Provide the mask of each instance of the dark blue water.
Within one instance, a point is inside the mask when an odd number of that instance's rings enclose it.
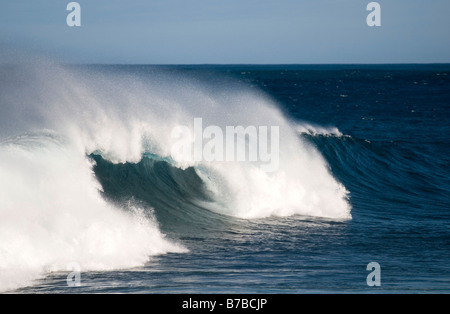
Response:
[[[17,291],[27,293],[43,292],[120,293],[401,293],[450,292],[450,88],[450,65],[347,65],[312,66],[185,66],[163,67],[137,66],[103,66],[91,67],[106,73],[110,72],[146,76],[157,70],[193,77],[197,80],[209,82],[225,78],[264,92],[274,99],[290,119],[310,122],[316,125],[337,127],[344,136],[331,136],[307,133],[299,135],[316,146],[328,163],[332,174],[349,190],[352,220],[338,220],[301,216],[241,219],[204,212],[194,206],[191,199],[202,197],[201,183],[196,174],[174,168],[163,161],[145,158],[139,163],[114,165],[95,153],[88,157],[96,161],[94,172],[104,191],[104,197],[114,203],[131,197],[153,207],[162,232],[188,249],[187,253],[171,253],[152,257],[144,267],[117,271],[83,272],[81,287],[67,287],[65,272],[52,273],[32,286]],[[370,262],[378,262],[381,268],[381,286],[369,287],[365,280],[370,272],[365,269]]]

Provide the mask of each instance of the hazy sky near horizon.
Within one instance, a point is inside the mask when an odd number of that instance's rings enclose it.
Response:
[[[450,63],[450,0],[391,0],[377,1],[381,6],[381,27],[369,27],[366,22],[368,0],[131,0],[127,1],[111,0],[77,0],[81,7],[81,27],[68,27],[66,17],[70,12],[66,10],[67,0],[19,0],[0,2],[0,51],[11,58],[23,52],[34,55],[41,55],[67,62],[82,63],[197,64],[214,63],[218,64],[337,63]]]

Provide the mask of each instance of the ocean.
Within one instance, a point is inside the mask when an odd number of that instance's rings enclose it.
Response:
[[[162,66],[140,65],[58,65],[42,62],[0,67],[0,291],[8,293],[101,293],[200,294],[204,293],[263,294],[343,293],[450,293],[450,64],[404,65],[192,65]],[[271,130],[270,151],[275,171],[262,171],[261,160],[225,160],[217,154],[210,158],[178,159],[173,155],[177,127],[197,135],[194,124],[200,118],[204,130],[227,130],[228,126],[252,127],[256,130]],[[243,135],[249,158],[252,150],[251,136]],[[211,134],[203,136],[203,145],[214,144]],[[199,138],[187,136],[189,143]],[[210,151],[218,154],[220,146]]]

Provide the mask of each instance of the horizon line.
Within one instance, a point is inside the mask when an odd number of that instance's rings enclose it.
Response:
[[[321,65],[339,66],[344,65],[369,65],[367,66],[376,65],[450,65],[450,62],[410,62],[400,63],[396,62],[370,63],[95,63],[97,62],[90,63],[72,62],[68,62],[66,63],[62,63],[60,64],[73,65],[117,65],[156,66],[298,66]]]

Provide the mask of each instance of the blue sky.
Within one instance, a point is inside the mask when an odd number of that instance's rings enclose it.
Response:
[[[0,2],[0,49],[10,56],[19,51],[42,55],[68,62],[83,63],[130,63],[153,64],[253,63],[260,64],[293,63],[431,63],[450,62],[450,0],[390,0],[378,1],[381,6],[381,27],[369,27],[366,23],[368,0],[130,0],[126,1],[110,0],[78,0],[81,7],[81,27],[68,27],[66,23],[68,0],[18,0]]]

